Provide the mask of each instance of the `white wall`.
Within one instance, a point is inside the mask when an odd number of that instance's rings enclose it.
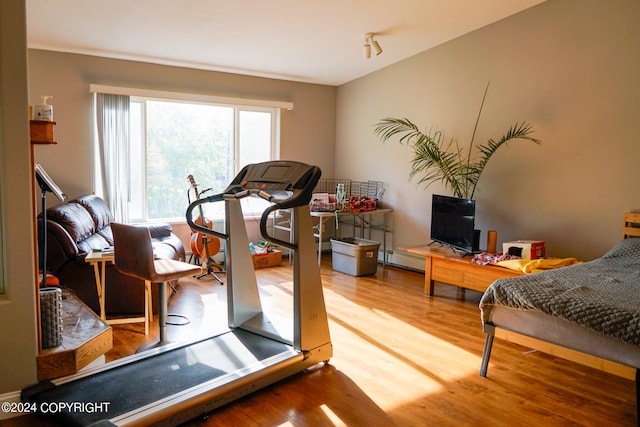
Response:
[[[547,252],[553,256],[574,256],[584,260],[598,257],[620,239],[624,211],[640,208],[640,200],[636,184],[640,178],[640,170],[637,166],[640,149],[635,133],[640,111],[640,48],[640,3],[635,0],[604,2],[597,0],[548,0],[542,4],[374,73],[338,87],[335,175],[384,181],[388,189],[384,201],[394,209],[395,247],[428,243],[432,193],[447,194],[438,183],[426,189],[408,180],[410,149],[395,142],[381,143],[374,133],[374,123],[385,117],[407,117],[425,128],[436,127],[466,145],[470,139],[485,85],[491,83],[477,137],[480,142],[501,137],[513,123],[524,120],[532,123],[536,130],[535,136],[544,142],[541,146],[516,141],[501,149],[492,159],[480,180],[477,196],[478,226],[482,231],[481,243],[486,242],[486,230],[497,229],[499,242],[516,239],[539,239],[547,241]]]

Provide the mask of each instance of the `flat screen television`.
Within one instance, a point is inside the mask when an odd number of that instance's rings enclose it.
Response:
[[[432,203],[431,232],[431,238],[433,241],[448,245],[458,250],[470,253],[477,249],[474,244],[475,226],[475,201],[473,200],[433,194]]]

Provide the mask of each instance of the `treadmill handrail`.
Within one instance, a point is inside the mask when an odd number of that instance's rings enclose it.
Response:
[[[212,235],[221,239],[227,239],[228,237],[227,233],[222,233],[209,228],[204,227],[204,220],[202,226],[195,223],[192,217],[192,213],[195,208],[205,203],[211,203],[223,201],[223,193],[213,195],[205,198],[201,198],[191,203],[187,208],[186,215],[186,219],[188,224],[192,230],[201,232],[208,235]]]
[[[288,249],[296,251],[298,248],[297,242],[294,243],[285,241],[272,236],[268,233],[267,224],[268,217],[273,211],[282,209],[276,205],[272,205],[265,209],[262,215],[259,226],[261,234],[265,241],[284,247]]]
[[[225,233],[219,232],[195,223],[192,216],[193,210],[197,207],[205,203],[213,203],[222,201],[226,198],[231,198],[240,199],[251,196],[257,196],[272,203],[280,205],[287,202],[290,199],[280,199],[269,193],[267,191],[255,189],[248,189],[232,194],[222,193],[196,200],[189,205],[186,212],[186,218],[187,222],[192,229],[199,231],[205,234],[213,235],[220,238],[225,239],[229,236]]]
[[[268,217],[271,212],[280,209],[278,202],[286,201],[286,199],[275,199],[273,195],[263,190],[258,190],[250,189],[231,195],[220,194],[197,200],[193,202],[188,206],[186,214],[187,223],[193,230],[201,232],[208,235],[212,235],[222,239],[227,239],[228,235],[203,226],[195,223],[192,217],[193,210],[202,204],[217,202],[224,200],[225,196],[238,199],[254,195],[276,204],[274,204],[266,208],[261,217],[260,224],[260,231],[264,239],[269,242],[293,250],[297,250],[297,244],[285,241],[269,235],[267,225]]]

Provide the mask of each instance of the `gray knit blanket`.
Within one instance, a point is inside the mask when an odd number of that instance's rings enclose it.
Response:
[[[486,291],[480,301],[481,316],[484,323],[491,321],[491,310],[493,306],[505,306],[522,310],[540,311],[549,315],[559,317],[631,344],[640,346],[640,238],[629,238],[620,242],[602,257],[593,261],[543,272],[495,281]]]

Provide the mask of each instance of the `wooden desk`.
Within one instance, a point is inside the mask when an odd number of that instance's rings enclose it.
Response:
[[[62,310],[62,342],[60,346],[42,350],[37,357],[37,372],[38,380],[44,380],[72,374],[77,372],[108,351],[112,348],[112,329],[90,309],[68,291],[63,291]]]
[[[482,292],[497,279],[520,276],[525,273],[497,266],[472,264],[470,256],[462,257],[447,247],[433,247],[424,245],[415,247],[406,248],[406,252],[425,256],[425,293],[432,297],[434,290],[434,285],[436,281]]]

